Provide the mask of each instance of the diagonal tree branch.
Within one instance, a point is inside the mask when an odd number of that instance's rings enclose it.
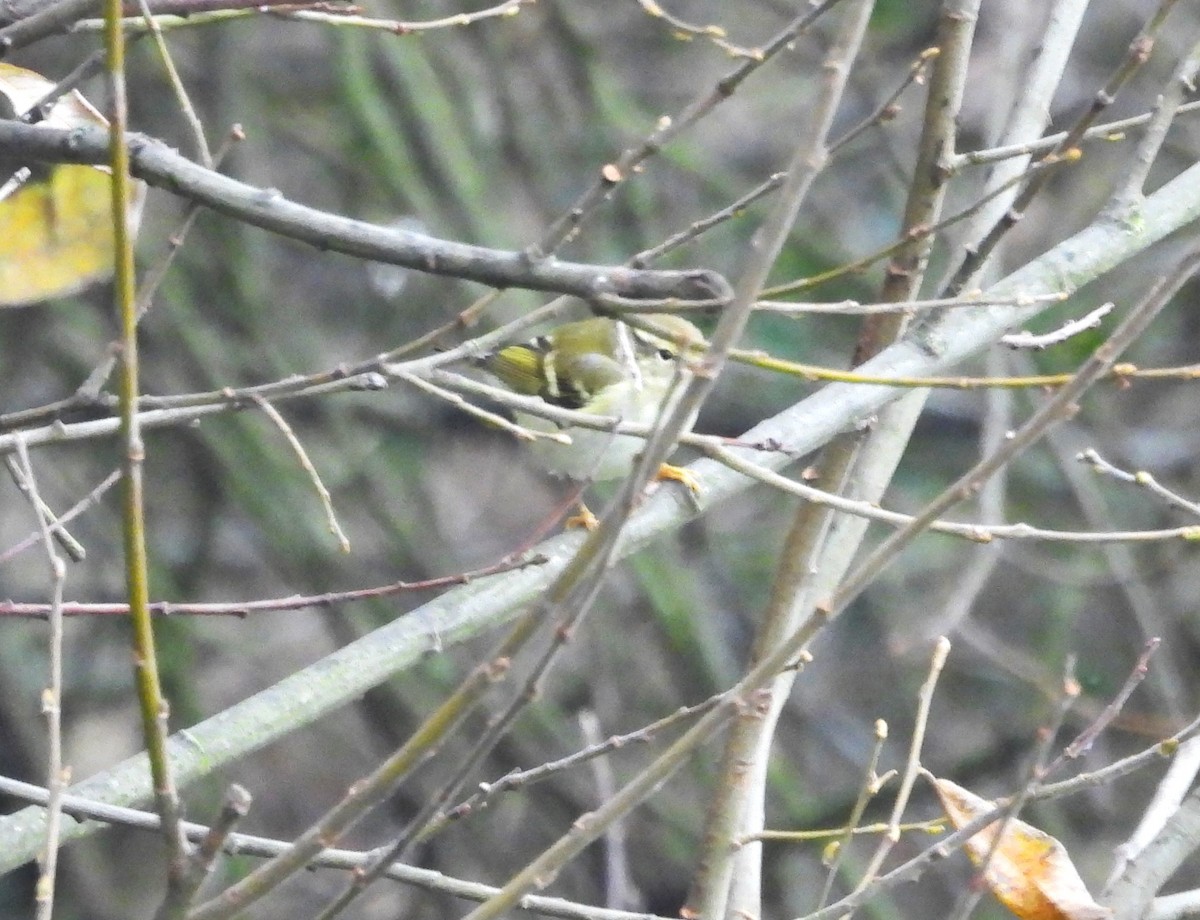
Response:
[[[534,259],[524,254],[445,240],[406,230],[385,227],[336,215],[289,201],[279,190],[254,187],[197,165],[155,138],[130,133],[128,145],[131,174],[151,184],[249,224],[327,250],[496,287],[512,287],[569,294],[586,299],[608,294],[638,299],[677,298],[684,301],[725,302],[731,291],[722,275],[707,269],[681,270],[652,270],[562,262],[552,258]],[[96,164],[107,161],[107,134],[100,128],[58,129],[0,120],[0,151],[11,159]]]

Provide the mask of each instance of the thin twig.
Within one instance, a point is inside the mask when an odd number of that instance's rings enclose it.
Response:
[[[956,173],[966,166],[985,165],[1016,157],[1023,157],[1051,151],[1061,146],[1067,135],[1065,131],[1043,137],[1034,142],[1018,143],[959,153],[950,159],[947,165],[951,172]],[[1100,138],[1108,140],[1120,140],[1125,131],[1132,128],[1142,128],[1150,122],[1155,113],[1151,112],[1097,125],[1086,130],[1081,139],[1085,141]],[[1181,105],[1176,115],[1190,115],[1200,112],[1200,100]]]
[[[161,141],[142,135],[129,135],[124,151],[135,177],[241,221],[320,248],[434,274],[475,281],[498,288],[523,288],[569,294],[586,299],[598,293],[612,293],[636,297],[673,297],[719,304],[729,296],[728,283],[717,273],[706,269],[657,270],[581,264],[554,259],[531,259],[526,253],[500,250],[435,238],[418,232],[351,219],[290,201],[276,190],[253,187],[189,161]],[[88,127],[60,129],[0,120],[0,149],[11,155],[47,162],[103,163],[108,157],[108,137],[104,129]]]
[[[860,303],[856,301],[824,302],[800,302],[761,300],[754,305],[757,312],[788,314],[865,315],[880,313],[895,313],[916,314],[924,311],[965,308],[978,308],[1037,302],[1055,303],[1067,300],[1069,295],[1064,292],[1057,292],[1033,298],[1016,297],[1003,301],[982,298],[981,292],[975,292],[954,298],[938,298],[911,300],[899,302]]]
[[[597,757],[604,756],[635,743],[647,743],[663,730],[708,711],[720,701],[718,694],[699,704],[682,708],[642,728],[623,735],[614,736],[561,759],[526,770],[515,770],[495,781],[481,784],[477,792],[428,824],[417,839],[422,843],[452,823],[484,810],[500,795],[543,781],[566,770],[579,766]]]
[[[22,442],[18,442],[19,472],[39,525],[41,539],[49,564],[51,583],[51,597],[48,639],[48,658],[49,684],[42,692],[41,709],[47,720],[47,816],[44,848],[38,860],[40,869],[35,896],[38,920],[50,920],[53,910],[61,820],[61,802],[71,771],[62,764],[63,637],[62,599],[66,576],[66,564],[55,550],[51,532],[52,515],[40,497],[33,468],[27,450]]]
[[[1134,666],[1121,689],[1099,715],[1072,741],[1067,745],[1056,759],[1045,768],[1044,775],[1050,775],[1063,766],[1067,761],[1076,759],[1089,750],[1097,737],[1108,727],[1124,707],[1129,697],[1145,678],[1149,665],[1149,661],[1160,645],[1160,639],[1155,637],[1147,640]]]
[[[135,680],[144,739],[147,749],[158,811],[162,818],[165,843],[167,894],[162,911],[169,916],[180,915],[184,905],[177,902],[187,872],[188,846],[180,828],[182,811],[167,752],[167,705],[159,678],[152,621],[148,608],[148,563],[146,545],[143,485],[144,444],[141,437],[137,407],[139,375],[135,277],[130,203],[133,196],[127,140],[127,104],[125,74],[125,41],[119,22],[122,13],[120,0],[104,0],[105,31],[104,36],[110,105],[106,153],[112,176],[111,216],[115,250],[114,297],[121,327],[120,402],[123,480],[122,523],[126,588],[130,606]]]
[[[604,906],[609,907],[633,907],[639,904],[642,900],[631,875],[626,830],[622,823],[616,823],[607,830],[602,840],[604,855]],[[615,793],[617,786],[611,762],[604,758],[594,758],[589,762],[595,786],[594,799],[602,803]],[[602,742],[602,733],[599,719],[594,711],[586,709],[579,713],[578,719],[582,736],[589,746],[594,747]]]
[[[695,25],[669,13],[655,0],[636,0],[637,4],[652,18],[660,19],[668,25],[675,34],[684,36],[688,39],[701,38],[710,41],[714,46],[723,50],[732,57],[761,61],[763,54],[762,49],[741,47],[727,40],[727,29],[717,24]]]
[[[139,325],[153,305],[155,296],[184,244],[202,209],[197,202],[188,202],[177,227],[167,238],[167,249],[158,260],[145,271],[139,289],[136,313]],[[110,377],[117,363],[120,349],[118,343],[112,343],[105,358],[95,366],[70,398],[54,403],[49,414],[55,416],[76,407],[84,408],[94,406],[100,401],[101,390]],[[234,125],[213,158],[213,168],[220,167],[233,144],[245,138],[240,125]],[[45,418],[35,409],[20,413],[26,424]],[[139,408],[143,404],[139,398]]]
[[[1058,733],[1067,714],[1080,692],[1080,687],[1074,675],[1074,658],[1068,657],[1064,670],[1061,695],[1050,722],[1039,731],[1039,741],[1019,793],[1009,799],[999,824],[989,832],[992,836],[987,850],[975,869],[975,882],[970,884],[951,915],[950,920],[967,920],[987,887],[984,883],[991,863],[1005,842],[1007,832],[1047,773],[1045,765]]]
[[[1042,350],[1052,345],[1059,344],[1085,331],[1099,327],[1103,318],[1113,309],[1114,304],[1110,302],[1101,305],[1083,316],[1066,322],[1057,329],[1047,333],[1036,334],[1025,331],[1008,334],[1001,338],[1001,343],[1013,349],[1025,349]]]
[[[727,206],[708,216],[693,222],[685,229],[670,236],[665,240],[634,255],[627,263],[635,267],[645,267],[653,261],[691,241],[724,222],[741,216],[750,205],[775,192],[782,185],[786,172],[777,172]],[[912,84],[922,82],[929,64],[937,56],[937,49],[926,49],[911,66],[904,80],[872,113],[830,145],[828,154],[831,161],[865,131],[874,125],[881,124],[895,117],[897,100]]]
[[[10,52],[34,43],[49,35],[62,31],[81,17],[95,12],[101,5],[101,0],[60,0],[47,6],[31,16],[0,29],[0,59]]]
[[[151,13],[148,0],[138,0],[144,24],[152,39],[161,61],[169,84],[191,133],[196,155],[203,166],[209,169],[214,169],[214,159],[204,134],[203,126],[188,95],[185,85],[180,77],[160,28]]]
[[[745,835],[738,840],[739,845],[757,841],[770,842],[811,842],[838,838],[830,847],[840,849],[841,840],[861,836],[887,835],[893,826],[890,821],[877,823],[834,828],[789,831],[779,830],[766,830]],[[903,822],[895,826],[903,833],[917,831],[928,833],[940,833],[944,831],[946,820],[936,818],[922,821]],[[890,771],[889,776],[894,775],[895,771]]]
[[[416,375],[396,369],[391,375],[425,392],[449,403],[459,410],[480,420],[486,424],[511,433],[519,440],[528,442],[536,440],[547,440],[559,444],[568,445],[572,443],[571,437],[563,432],[542,431],[521,426],[499,414],[483,409],[464,399],[461,395]],[[544,400],[530,398],[531,405],[547,405]]]
[[[887,857],[901,838],[901,821],[917,777],[921,771],[921,754],[934,692],[952,646],[944,635],[936,640],[927,676],[918,694],[918,703],[913,732],[904,769],[888,823],[887,833],[882,836],[863,873],[854,892],[862,891],[873,882]]]
[[[813,275],[770,287],[763,291],[763,296],[769,298],[789,293],[811,289],[849,275],[858,274],[880,261],[905,252],[916,242],[931,240],[943,231],[974,216],[984,210],[988,204],[998,199],[1027,180],[1067,163],[1077,162],[1078,156],[1069,153],[1063,154],[1050,154],[1020,174],[1010,178],[961,210],[934,223],[919,224],[911,227],[905,234],[891,243],[852,261]]]
[[[398,20],[356,15],[348,5],[344,11],[329,8],[330,4],[321,2],[306,3],[295,0],[274,0],[264,3],[247,0],[239,3],[222,0],[216,8],[205,9],[206,4],[174,1],[150,4],[156,25],[161,30],[166,30],[224,23],[239,19],[265,15],[294,21],[381,31],[394,35],[414,34],[471,25],[482,20],[517,15],[522,5],[532,4],[536,0],[508,0],[486,9],[430,20]],[[70,31],[77,32],[97,31],[100,27],[100,21],[83,19],[75,23]],[[133,34],[148,27],[143,18],[123,19],[123,26]]]
[[[1162,500],[1170,507],[1184,511],[1193,516],[1200,517],[1200,503],[1192,501],[1161,485],[1152,474],[1146,471],[1131,473],[1121,469],[1103,458],[1094,448],[1089,448],[1076,455],[1076,459],[1090,466],[1098,473],[1112,477],[1118,481],[1143,487]]]
[[[103,495],[121,479],[121,472],[118,468],[112,472],[86,495],[57,519],[52,532],[57,533],[58,526],[68,523],[99,502]],[[40,540],[40,532],[36,532],[0,553],[0,565],[7,562],[36,543]]]
[[[289,424],[273,405],[261,397],[254,397],[257,405],[282,433],[296,456],[302,468],[308,476],[318,495],[325,513],[328,529],[334,536],[342,553],[350,553],[350,544],[347,536],[339,525],[329,492],[299,439]]]
[[[189,861],[188,874],[181,900],[189,904],[215,867],[217,858],[228,845],[229,839],[238,824],[248,813],[252,800],[250,793],[243,787],[235,783],[229,786],[216,820],[200,840]]]
[[[554,251],[565,241],[573,238],[599,205],[610,197],[617,186],[640,171],[641,164],[698,122],[719,104],[732,97],[742,82],[778,53],[786,49],[841,0],[823,0],[798,15],[764,45],[760,56],[744,62],[722,78],[714,87],[703,92],[676,115],[661,118],[655,130],[639,144],[624,151],[617,159],[601,168],[595,181],[547,231],[530,252],[535,257]]]
[[[28,466],[27,459],[27,447],[24,441],[18,437],[17,444],[17,458],[10,454],[5,456],[6,466],[18,489],[27,495],[35,505],[39,520],[47,522],[51,535],[73,562],[81,562],[86,556],[86,549],[65,529],[66,516],[59,517],[42,498],[27,475],[26,470]],[[0,562],[4,561],[14,551],[10,550],[0,556]],[[42,538],[41,527],[34,535],[35,542]]]
[[[1123,181],[1111,196],[1107,208],[1109,213],[1126,214],[1143,198],[1146,179],[1164,143],[1169,129],[1177,116],[1186,96],[1196,91],[1195,79],[1200,65],[1200,43],[1194,43],[1185,56],[1181,59],[1158,98],[1150,120],[1132,158],[1132,163],[1124,172]]]
[[[875,739],[856,801],[847,820],[845,829],[836,843],[833,857],[829,862],[824,885],[817,903],[818,909],[826,904],[845,858],[847,848],[853,836],[860,831],[859,823],[870,801],[878,794],[883,784],[883,779],[877,775],[878,764],[888,736],[888,726],[885,720],[877,719],[875,723]]]

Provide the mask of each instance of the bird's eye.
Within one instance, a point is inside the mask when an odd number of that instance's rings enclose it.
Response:
[[[661,359],[666,361],[673,360],[675,356],[673,351],[669,348],[664,347],[657,349],[657,356]]]

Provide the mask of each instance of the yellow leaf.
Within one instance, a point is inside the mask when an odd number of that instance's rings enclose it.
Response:
[[[1112,912],[1093,901],[1066,850],[1057,839],[1022,821],[1010,820],[998,845],[993,848],[1000,826],[998,822],[971,837],[966,844],[968,853],[978,865],[991,851],[991,857],[983,871],[984,880],[997,899],[1023,920],[1106,920]],[[947,780],[933,779],[935,789],[952,824],[956,827],[962,827],[978,816],[994,810],[994,804]]]
[[[59,165],[21,170],[21,164],[0,160],[0,306],[18,306],[73,293],[112,275],[114,237],[111,209],[111,177],[106,169],[91,166]],[[0,105],[20,117],[49,92],[53,84],[36,73],[0,62]],[[84,125],[106,125],[104,118],[79,94],[73,91],[57,100],[39,123],[68,128]],[[135,183],[130,212],[135,229],[145,190],[144,183]]]

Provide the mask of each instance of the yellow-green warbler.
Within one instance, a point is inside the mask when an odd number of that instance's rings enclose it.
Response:
[[[540,397],[549,404],[631,423],[648,424],[654,422],[675,376],[676,361],[690,351],[697,355],[705,340],[699,329],[686,319],[668,314],[648,314],[643,319],[662,333],[657,335],[611,318],[593,318],[565,324],[526,343],[510,345],[484,357],[482,365],[515,393]],[[540,438],[531,445],[534,459],[548,471],[578,480],[606,481],[624,476],[645,444],[643,438],[572,426],[565,430],[572,440],[570,446]],[[555,422],[518,411],[517,423],[535,431],[559,431]],[[664,465],[659,478],[679,479],[695,491],[697,484],[691,475]]]

